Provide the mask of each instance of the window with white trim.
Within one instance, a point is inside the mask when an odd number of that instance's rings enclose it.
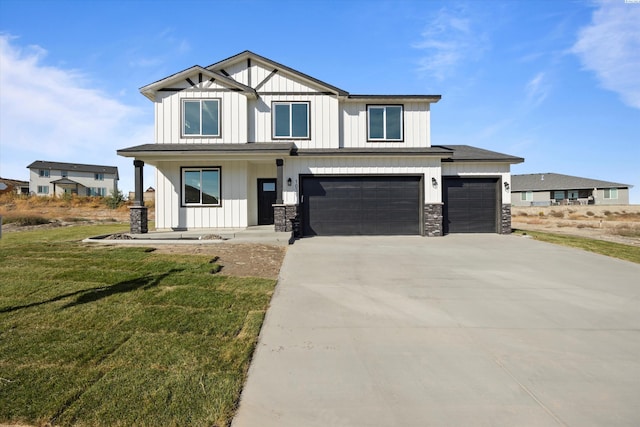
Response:
[[[604,199],[617,199],[618,197],[618,189],[616,188],[605,188],[604,191]]]
[[[61,177],[63,178],[67,178],[68,176],[68,171],[64,170],[62,170],[61,173]]]
[[[272,107],[272,133],[274,139],[298,138],[303,139],[309,139],[310,120],[309,117],[310,102],[273,102]]]
[[[533,201],[533,192],[531,191],[524,191],[526,192],[521,192],[521,201]]]
[[[220,99],[184,99],[182,106],[182,136],[220,137]]]
[[[39,172],[39,177],[48,178],[50,177],[50,171],[46,169],[40,169]]]
[[[221,189],[220,181],[221,171],[219,167],[211,167],[209,168],[182,168],[182,204],[185,206],[221,206],[221,201],[220,197]]]
[[[44,186],[40,185],[38,186],[37,187],[37,193],[40,194],[49,194],[49,186]]]
[[[103,181],[104,179],[104,173],[95,173],[94,175],[94,179],[97,181]]]
[[[367,108],[368,132],[368,141],[403,141],[403,105],[369,105]]]

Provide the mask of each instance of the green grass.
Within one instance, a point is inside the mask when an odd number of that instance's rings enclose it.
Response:
[[[230,277],[212,273],[211,256],[163,255],[137,247],[120,247],[84,244],[79,241],[87,236],[126,231],[126,224],[109,224],[3,234],[0,246],[0,423],[13,423],[102,426],[227,426],[232,419],[264,316],[275,285],[275,280]]]
[[[529,235],[537,240],[581,249],[600,254],[636,263],[640,263],[640,247],[600,240],[573,236],[534,231],[514,230],[517,234],[524,234]]]

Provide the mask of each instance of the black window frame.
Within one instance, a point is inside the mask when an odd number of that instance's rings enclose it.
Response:
[[[373,142],[371,143],[382,142],[388,142],[399,143],[404,142],[404,104],[366,104],[366,114],[367,142]],[[388,138],[386,134],[386,130],[387,129],[383,128],[385,134],[383,138],[371,138],[371,131],[370,112],[371,108],[384,108],[385,120],[386,122],[386,109],[389,107],[400,107],[400,138],[398,139]]]
[[[180,126],[181,126],[180,132],[182,138],[222,138],[222,99],[218,97],[214,98],[181,98]],[[214,101],[218,103],[218,123],[217,134],[202,134],[202,101]],[[199,134],[185,134],[185,104],[188,102],[199,102],[200,124]]]
[[[219,166],[184,166],[180,168],[180,178],[181,182],[180,187],[180,197],[181,207],[222,207],[222,168]],[[199,189],[200,193],[200,203],[187,203],[185,197],[186,193],[185,188],[185,172],[189,171],[211,171],[218,171],[218,184],[217,195],[218,200],[216,204],[202,204],[202,188]]]
[[[271,126],[272,130],[271,134],[273,140],[311,140],[311,101],[271,101]],[[293,121],[292,118],[293,110],[290,106],[294,104],[303,104],[307,106],[307,136],[291,136],[293,128],[292,125]],[[284,136],[276,135],[276,105],[290,105],[289,112],[290,136]]]

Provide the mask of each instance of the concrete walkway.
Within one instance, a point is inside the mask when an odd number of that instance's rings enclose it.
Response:
[[[401,237],[359,237],[302,239],[289,248],[266,321],[233,427],[424,426],[639,426],[640,418],[640,265],[514,236],[484,235],[454,235],[441,238]]]

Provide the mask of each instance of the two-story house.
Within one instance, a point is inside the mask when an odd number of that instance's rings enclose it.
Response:
[[[206,67],[195,66],[140,88],[141,93],[155,104],[155,143],[117,150],[119,155],[134,158],[137,189],[141,187],[142,169],[145,163],[156,166],[156,228],[161,229],[233,228],[274,223],[276,230],[291,230],[293,218],[298,218],[303,235],[408,234],[433,236],[457,232],[510,233],[510,166],[524,159],[464,145],[448,146],[432,145],[430,134],[430,109],[441,99],[440,95],[355,95],[250,51],[246,51]]]
[[[43,161],[38,160],[26,167],[30,170],[29,192],[34,195],[43,196],[70,194],[76,194],[80,196],[100,196],[104,197],[118,191],[118,183],[119,177],[117,167],[111,166],[92,165]]]

